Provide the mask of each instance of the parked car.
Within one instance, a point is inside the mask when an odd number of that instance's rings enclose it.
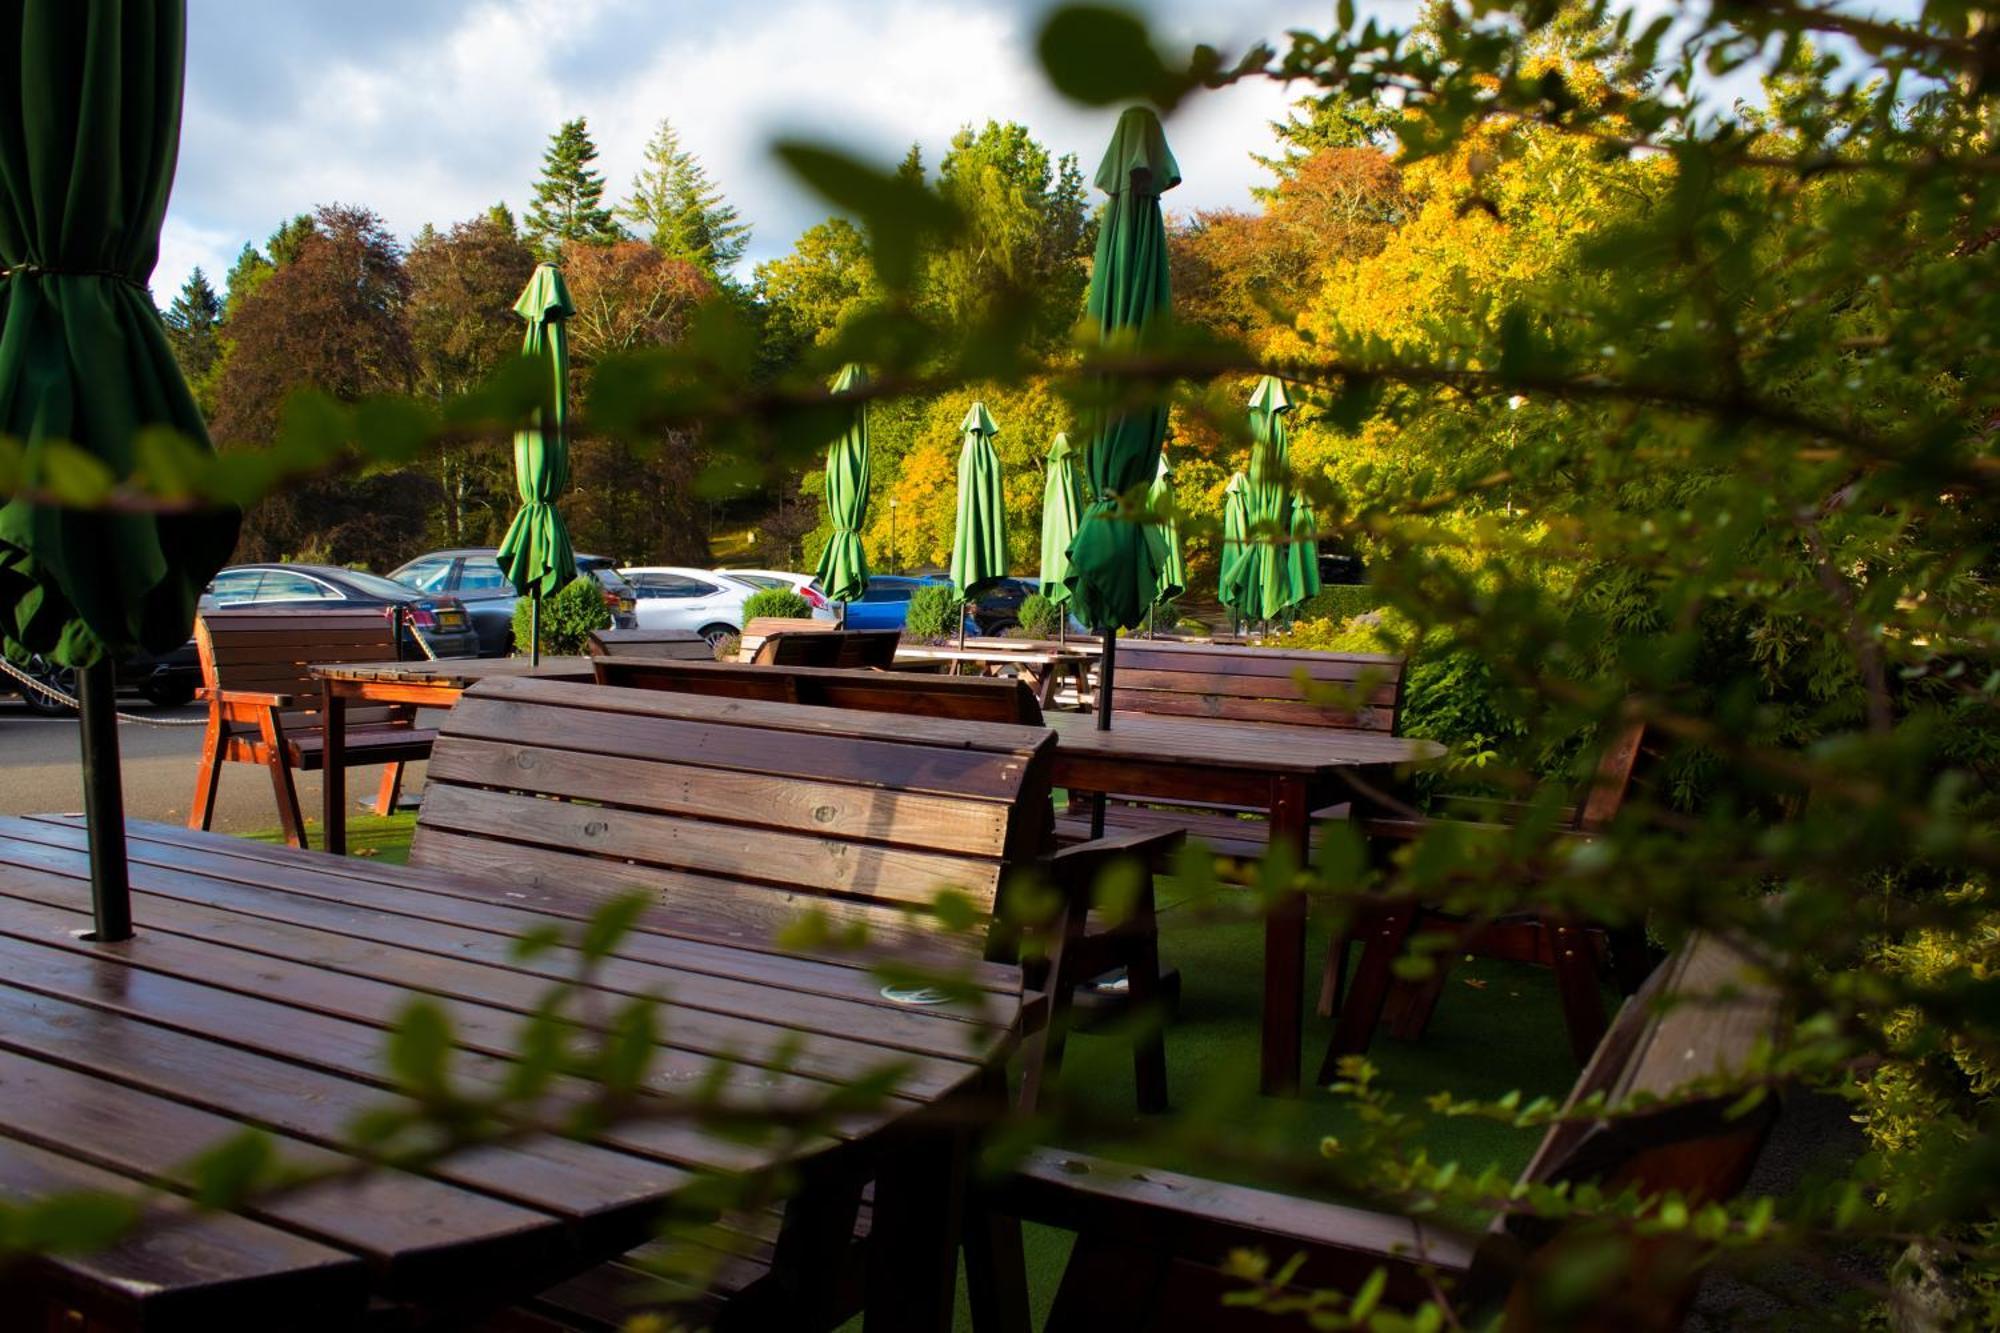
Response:
[[[497,548],[455,548],[424,554],[393,570],[388,577],[424,592],[453,595],[464,604],[479,638],[479,656],[508,656],[513,650],[513,609],[518,596],[496,563]],[[579,554],[575,558],[579,572],[590,575],[603,587],[615,628],[635,628],[636,593],[618,573],[612,560],[602,556]]]
[[[1040,591],[1039,580],[1021,577],[1008,577],[987,588],[972,603],[968,625],[971,633],[994,636],[1009,634],[1019,627],[1019,608],[1026,598]],[[1069,626],[1071,633],[1087,632],[1081,623],[1071,616]]]
[[[852,630],[902,629],[905,625],[910,598],[918,588],[950,581],[940,576],[877,575],[870,575],[868,585],[861,598],[844,604],[845,628]]]
[[[803,596],[810,606],[815,619],[834,619],[833,604],[814,583],[814,576],[786,571],[754,569],[718,569],[713,571],[753,585],[759,589],[788,588]]]
[[[742,632],[744,601],[761,589],[759,585],[729,574],[684,567],[637,567],[618,571],[635,590],[637,627],[647,630],[683,630],[698,633],[713,643]]]
[[[466,606],[455,597],[430,594],[389,578],[336,566],[275,563],[231,566],[216,574],[199,602],[203,610],[241,608],[309,610],[376,608],[397,620],[399,656],[413,661],[428,656],[412,632],[413,625],[436,657],[476,657],[479,643]]]
[[[136,691],[157,708],[179,707],[191,701],[200,683],[200,668],[196,644],[191,640],[184,645],[162,655],[140,653],[117,664],[116,678],[118,689]],[[49,717],[74,716],[74,709],[0,672],[0,694],[17,690],[32,711]],[[34,655],[23,668],[30,676],[74,698],[76,691],[75,672]]]

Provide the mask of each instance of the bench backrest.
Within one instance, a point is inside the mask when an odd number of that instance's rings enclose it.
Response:
[[[766,638],[779,634],[802,634],[832,632],[839,630],[840,626],[836,621],[805,617],[756,617],[746,623],[739,639],[738,661],[749,662],[754,660],[757,651]]]
[[[1632,1184],[1647,1192],[1675,1190],[1696,1199],[1727,1197],[1740,1188],[1768,1127],[1767,1115],[1726,1116],[1736,1093],[1692,1100],[1671,1095],[1691,1082],[1741,1071],[1758,1045],[1774,1037],[1780,1013],[1777,991],[1751,974],[1744,957],[1717,936],[1697,933],[1666,959],[1624,1005],[1566,1099],[1565,1111],[1600,1093],[1614,1105],[1641,1098],[1669,1099],[1658,1111],[1611,1120],[1559,1122],[1548,1131],[1522,1176],[1524,1182],[1552,1184],[1568,1180],[1595,1180],[1614,1187]]]
[[[810,905],[839,923],[865,922],[891,939],[910,936],[909,909],[925,907],[942,887],[956,888],[990,916],[1009,868],[1034,861],[1050,846],[1051,732],[1031,728],[906,718],[890,729],[869,713],[515,677],[483,681],[465,693],[439,730],[410,857],[412,863],[488,875],[502,883],[656,893],[663,908],[700,924],[700,931],[769,947]]]
[[[586,655],[593,657],[613,656],[679,660],[714,660],[714,650],[707,640],[692,632],[684,630],[605,629],[591,633],[586,645]]]
[[[1114,686],[1114,710],[1147,713],[1395,732],[1401,709],[1406,659],[1394,656],[1295,650],[1270,650],[1206,644],[1177,644],[1145,640],[1124,640],[1119,645]],[[1359,693],[1352,708],[1309,700],[1300,676],[1308,685]]]
[[[201,612],[196,619],[195,636],[204,685],[208,688],[299,696],[299,708],[286,713],[287,725],[306,723],[305,712],[317,713],[320,685],[308,670],[312,664],[375,663],[400,659],[397,625],[384,610],[341,609],[290,611],[244,609]],[[403,714],[408,709],[386,708],[349,708],[349,724],[356,725]]]
[[[901,634],[895,630],[874,631],[782,632],[765,636],[750,660],[761,665],[790,665],[835,668],[888,667],[893,665]]]
[[[673,662],[613,657],[593,663],[598,684],[973,721],[1042,726],[1042,710],[1034,692],[1021,680],[859,670],[712,662]]]

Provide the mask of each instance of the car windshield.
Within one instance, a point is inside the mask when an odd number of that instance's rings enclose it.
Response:
[[[418,595],[418,591],[409,585],[364,571],[344,570],[337,575],[338,580],[347,584],[366,595],[387,600],[406,600]]]

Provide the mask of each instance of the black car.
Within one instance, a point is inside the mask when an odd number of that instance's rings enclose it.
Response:
[[[506,656],[513,651],[513,608],[518,596],[496,563],[497,548],[459,548],[426,553],[393,570],[389,577],[425,592],[452,595],[465,605],[479,640],[480,656]],[[576,554],[578,572],[592,576],[604,590],[615,628],[634,629],[637,592],[618,572],[614,562],[603,556]]]
[[[478,639],[465,606],[454,597],[432,596],[406,585],[368,572],[323,565],[276,563],[230,566],[216,575],[201,598],[202,609],[258,608],[290,610],[380,608],[386,618],[394,614],[398,628],[399,656],[409,660],[437,657],[469,657],[478,655]],[[430,649],[428,655],[413,633],[412,625]]]
[[[192,700],[200,683],[200,665],[195,645],[192,641],[161,655],[140,653],[117,664],[116,679],[119,690],[136,691],[156,707],[169,708],[182,706]],[[32,710],[45,716],[72,716],[75,709],[0,672],[0,694],[17,689]],[[29,659],[24,669],[29,676],[74,698],[76,690],[74,669],[60,667],[37,656]]]
[[[970,632],[981,635],[995,636],[1008,634],[1019,627],[1019,608],[1026,598],[1040,591],[1038,580],[1008,576],[982,591],[972,604],[970,615]],[[1072,617],[1070,627],[1072,633],[1084,633],[1084,627]]]

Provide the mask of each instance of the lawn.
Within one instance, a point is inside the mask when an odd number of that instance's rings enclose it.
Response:
[[[1235,1141],[1309,1152],[1325,1137],[1351,1133],[1352,1115],[1330,1092],[1314,1088],[1295,1100],[1255,1095],[1262,965],[1262,928],[1253,921],[1198,920],[1167,881],[1160,886],[1163,957],[1182,974],[1181,1004],[1168,1035],[1170,1089],[1176,1111],[1198,1109],[1209,1122],[1229,1124]],[[1540,969],[1481,961],[1459,964],[1429,1032],[1419,1044],[1379,1036],[1371,1051],[1385,1087],[1413,1102],[1444,1088],[1462,1096],[1496,1097],[1517,1088],[1527,1097],[1562,1094],[1575,1078],[1550,977]],[[1143,1132],[1134,1104],[1129,1047],[1119,1037],[1082,1034],[1069,1041],[1059,1092],[1105,1132],[1062,1139],[1065,1146],[1208,1176],[1233,1176]],[[1435,1159],[1455,1159],[1476,1168],[1491,1161],[1514,1173],[1524,1166],[1537,1136],[1484,1122],[1434,1121],[1422,1141]],[[386,819],[357,814],[348,821],[352,852],[398,863],[405,859],[415,816],[402,814]],[[1066,1232],[1029,1228],[1028,1257],[1038,1325],[1055,1290],[1070,1241]],[[1312,1076],[1330,1032],[1330,1022],[1308,1015],[1305,1071]],[[1313,993],[1327,940],[1317,931],[1308,941]],[[1127,1140],[1117,1131],[1121,1124],[1139,1133]],[[253,835],[274,842],[278,833]]]

